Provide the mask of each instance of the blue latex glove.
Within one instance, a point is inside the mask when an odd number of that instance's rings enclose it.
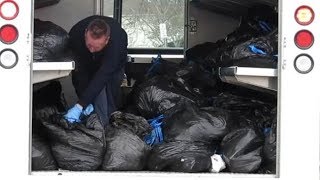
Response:
[[[89,104],[83,112],[83,114],[87,116],[91,114],[94,109],[93,105],[91,104]]]
[[[68,122],[72,123],[76,122],[80,122],[80,116],[82,112],[82,108],[83,109],[81,105],[77,104],[75,105],[71,108],[68,110],[67,114],[64,115],[64,117]]]

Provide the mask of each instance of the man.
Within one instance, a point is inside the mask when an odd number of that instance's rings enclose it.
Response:
[[[78,103],[68,110],[68,111],[64,118],[71,123],[76,122],[80,122],[80,118],[81,114],[88,115],[95,109],[105,127],[108,123],[110,114],[116,110],[120,92],[120,87],[124,74],[124,67],[127,60],[127,35],[118,22],[109,17],[95,15],[86,18],[80,21],[71,28],[69,35],[70,47],[76,57],[76,65],[75,69],[72,73],[72,81],[79,99]]]

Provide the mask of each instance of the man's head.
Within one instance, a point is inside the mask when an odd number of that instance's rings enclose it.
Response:
[[[111,31],[110,27],[104,20],[100,19],[94,19],[88,26],[85,32],[85,42],[88,49],[91,53],[100,51],[108,44],[110,37],[110,31]]]

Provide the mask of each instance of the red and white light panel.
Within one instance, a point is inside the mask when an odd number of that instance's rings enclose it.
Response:
[[[19,12],[19,8],[17,4],[13,1],[12,1],[6,0],[8,1],[3,1],[0,5],[0,15],[3,19],[7,20],[11,20],[17,17],[17,16]]]

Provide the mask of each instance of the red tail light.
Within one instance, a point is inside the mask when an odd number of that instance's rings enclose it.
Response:
[[[6,44],[10,44],[15,42],[17,40],[18,36],[18,31],[15,26],[9,24],[2,26],[0,29],[0,41]]]
[[[3,19],[7,20],[11,20],[15,18],[18,15],[19,11],[18,5],[13,1],[6,0],[4,1],[0,4],[0,15]]]
[[[306,30],[302,30],[298,32],[297,32],[295,36],[295,39],[294,40],[297,47],[301,49],[306,49],[310,48],[313,44],[314,40],[313,34],[310,31]]]

